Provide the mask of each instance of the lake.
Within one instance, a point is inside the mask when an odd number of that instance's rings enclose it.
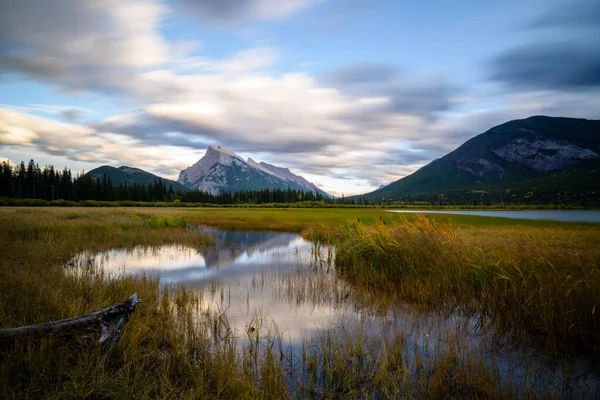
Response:
[[[600,211],[590,210],[520,210],[518,211],[504,210],[417,210],[389,210],[387,211],[398,213],[416,213],[439,214],[446,214],[467,215],[489,217],[494,217],[516,219],[539,220],[547,220],[567,222],[583,222],[600,223]]]
[[[100,270],[109,278],[130,274],[144,275],[158,278],[164,289],[182,285],[199,296],[198,321],[209,315],[225,316],[228,337],[235,337],[239,352],[262,346],[262,352],[271,347],[278,348],[285,363],[292,393],[298,395],[300,389],[307,381],[306,371],[311,368],[321,372],[331,353],[339,352],[351,362],[359,354],[361,362],[351,367],[370,369],[391,349],[400,347],[404,361],[415,378],[426,368],[435,368],[439,360],[450,354],[466,365],[476,365],[494,372],[495,380],[518,394],[533,393],[541,396],[548,392],[567,397],[600,396],[600,382],[592,364],[583,359],[565,360],[547,359],[529,348],[509,346],[484,329],[486,318],[465,310],[423,311],[406,304],[395,307],[380,304],[377,298],[356,290],[336,274],[333,249],[303,239],[300,235],[289,233],[227,231],[199,227],[213,238],[213,243],[205,248],[177,245],[115,249],[99,253],[83,252],[67,264],[73,271]],[[317,372],[316,384],[325,384],[328,375]],[[215,328],[210,328],[215,341],[221,340]]]

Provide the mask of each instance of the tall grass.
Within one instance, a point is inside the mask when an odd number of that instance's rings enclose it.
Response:
[[[285,337],[268,315],[258,314],[248,322],[239,320],[240,306],[245,301],[244,283],[239,281],[231,284],[213,285],[205,291],[205,305],[216,315],[223,316],[223,310],[232,310],[238,317],[228,329],[238,330],[250,339],[242,349],[243,359],[252,363],[247,368],[260,369],[260,361],[256,363],[253,357],[247,358],[247,354],[256,355],[266,352],[279,359],[279,369],[272,372],[277,376],[282,373],[292,396],[302,398],[510,398],[532,397],[552,398],[561,396],[561,384],[540,379],[535,368],[520,367],[522,360],[516,360],[510,367],[519,370],[514,373],[501,372],[502,365],[487,338],[483,343],[473,343],[473,336],[464,330],[469,330],[466,320],[458,318],[450,322],[446,317],[437,313],[423,313],[412,307],[397,314],[361,307],[364,297],[358,292],[348,295],[349,285],[324,270],[313,272],[306,270],[258,272],[248,278],[247,291],[275,291],[273,301],[291,307],[307,306],[318,320],[326,310],[349,310],[345,317],[293,344],[293,339]],[[571,388],[576,381],[567,381],[564,387]],[[360,317],[351,310],[361,306]],[[251,315],[253,307],[246,312]]]
[[[149,216],[144,222],[144,226],[154,228],[184,228],[188,227],[188,223],[185,218],[179,215],[175,215],[171,216]]]
[[[185,228],[162,229],[168,224],[147,222],[153,220],[133,213],[113,212],[92,213],[34,212],[25,210],[0,214],[0,327],[10,327],[70,317],[98,310],[121,301],[136,291],[143,302],[126,326],[120,342],[107,349],[86,340],[64,341],[51,336],[35,342],[27,340],[0,345],[0,398],[186,398],[210,397],[243,398],[262,389],[232,361],[233,347],[225,341],[216,353],[205,335],[199,334],[192,321],[194,300],[184,292],[161,292],[157,280],[140,277],[123,277],[112,279],[92,274],[70,274],[63,265],[80,250],[96,251],[113,247],[178,243],[202,246],[207,243],[207,236]]]
[[[408,301],[423,306],[471,309],[480,313],[483,326],[491,326],[504,337],[542,344],[544,348],[553,352],[588,353],[600,359],[600,321],[598,308],[600,301],[600,235],[597,229],[554,229],[534,230],[470,229],[461,230],[449,224],[436,222],[424,216],[417,216],[414,222],[405,221],[397,225],[366,226],[357,222],[348,223],[335,237],[336,253],[336,267],[342,276],[354,284],[386,295],[392,302]]]
[[[369,210],[352,211],[364,222],[384,221],[368,226],[354,221],[339,229],[338,222],[352,214],[340,209],[339,215],[302,210],[292,213],[281,210],[267,216],[266,211],[184,212],[180,210],[64,209],[1,209],[0,214],[0,328],[39,323],[84,314],[120,302],[136,291],[143,301],[125,327],[119,341],[105,349],[86,339],[66,341],[56,337],[0,345],[0,398],[83,398],[102,399],[125,398],[356,398],[360,397],[455,398],[511,398],[515,392],[497,382],[497,375],[478,354],[470,354],[454,330],[439,334],[445,345],[435,350],[433,361],[425,359],[429,353],[420,349],[412,351],[407,331],[390,332],[386,337],[370,337],[364,330],[344,331],[344,326],[320,332],[315,339],[300,344],[300,355],[285,345],[285,333],[267,322],[269,317],[257,314],[244,332],[234,330],[228,321],[226,301],[233,290],[211,283],[204,291],[194,292],[180,288],[161,288],[155,278],[105,275],[91,268],[75,275],[64,266],[75,254],[142,245],[150,246],[174,243],[205,247],[210,238],[186,226],[206,220],[214,225],[269,227],[298,230],[321,223],[307,234],[317,243],[325,236],[337,246],[335,254],[336,271],[347,281],[341,284],[322,266],[318,275],[280,276],[277,300],[316,305],[374,307],[384,315],[389,305],[409,301],[425,308],[459,306],[480,311],[499,332],[543,340],[549,348],[575,350],[566,339],[577,339],[597,355],[598,328],[595,308],[600,240],[597,228],[578,229],[564,226],[536,228],[514,227],[460,228],[419,219],[414,223]],[[327,267],[335,256],[328,251],[321,260]],[[213,293],[217,306],[209,309],[207,293]],[[273,281],[272,276],[262,274],[256,285]]]

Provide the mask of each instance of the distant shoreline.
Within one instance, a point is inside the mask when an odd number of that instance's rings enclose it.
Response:
[[[159,208],[163,207],[182,208],[274,208],[282,209],[289,208],[366,208],[396,210],[480,210],[490,211],[495,210],[510,210],[514,211],[523,210],[600,210],[600,207],[558,204],[529,205],[525,204],[485,205],[443,205],[421,204],[383,204],[379,205],[359,204],[333,204],[322,202],[269,203],[253,204],[228,204],[196,203],[175,201],[171,202],[148,202],[126,201],[103,201],[89,200],[77,201],[30,199],[0,198],[0,207],[140,207]]]

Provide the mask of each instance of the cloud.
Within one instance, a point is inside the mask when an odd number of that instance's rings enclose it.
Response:
[[[388,121],[384,113],[378,111],[381,102],[386,103],[385,99],[347,96],[335,89],[320,87],[314,79],[305,74],[284,74],[278,77],[249,71],[237,74],[222,73],[179,75],[173,71],[164,71],[147,79],[141,77],[132,90],[142,89],[141,95],[148,104],[140,109],[135,115],[116,117],[100,123],[95,127],[104,130],[129,134],[143,140],[151,135],[159,135],[165,132],[180,132],[190,140],[197,138],[205,143],[207,138],[249,151],[296,152],[320,151],[323,147],[344,141],[350,143],[374,134],[381,140],[395,136],[395,132],[384,132],[380,125]],[[347,116],[362,116],[359,125]],[[157,92],[147,92],[148,87],[154,87]],[[174,88],[165,91],[160,88]]]
[[[193,128],[188,127],[184,122],[163,120],[144,113],[141,109],[137,114],[117,115],[103,121],[91,123],[89,126],[99,132],[109,132],[128,137],[148,145],[152,145],[159,146],[167,144],[173,146],[177,146],[198,149],[205,149],[214,142],[210,139],[214,132],[207,131],[205,135],[200,134],[196,129],[196,134],[191,135],[182,132],[193,131]]]
[[[574,94],[574,89],[598,86],[596,45],[526,46],[499,55],[492,65],[494,78],[517,89],[509,95],[469,98],[469,88],[459,88],[446,78],[382,63],[347,64],[318,78],[307,73],[273,72],[281,55],[267,47],[246,48],[215,60],[200,53],[188,54],[190,46],[171,43],[161,33],[161,25],[171,12],[160,0],[100,0],[92,2],[73,0],[32,0],[28,2],[5,0],[0,18],[0,72],[51,82],[63,90],[109,91],[117,101],[126,102],[129,111],[100,121],[91,121],[94,114],[78,107],[32,104],[19,107],[0,107],[0,145],[57,155],[73,160],[134,166],[174,176],[202,156],[207,145],[221,143],[242,154],[290,168],[295,172],[321,178],[326,190],[342,187],[339,182],[354,178],[353,186],[357,192],[394,181],[462,144],[466,139],[507,120],[542,113],[576,116],[594,112],[599,96],[584,90]],[[282,18],[319,2],[315,0],[178,1],[167,5],[189,7],[189,13],[211,22],[230,23]]]
[[[596,43],[591,45],[564,42],[559,44],[533,44],[510,50],[496,57],[492,63],[492,78],[517,88],[550,89],[562,89],[571,90],[600,87],[600,45]]]
[[[71,109],[67,109],[62,112],[62,115],[64,119],[71,122],[75,122],[82,119],[84,117],[84,113],[78,109],[70,108]]]
[[[335,177],[361,176],[388,181],[397,175],[388,171],[405,162],[415,162],[408,153],[394,161],[385,155],[394,148],[394,144],[400,137],[410,141],[422,131],[424,122],[420,116],[387,111],[390,99],[351,96],[335,89],[321,87],[315,79],[303,74],[286,74],[278,78],[253,72],[236,75],[218,74],[181,75],[164,71],[151,80],[159,87],[174,87],[179,89],[145,97],[150,103],[134,113],[116,116],[92,125],[95,130],[129,135],[145,145],[178,145],[203,151],[208,144],[222,143],[243,154],[250,154],[262,160],[289,167],[296,172]],[[376,178],[375,173],[386,168],[388,172]],[[151,102],[160,98],[163,102]],[[174,137],[170,132],[179,132]],[[425,159],[425,155],[416,158]]]
[[[431,152],[421,149],[412,149],[402,148],[393,150],[383,156],[379,162],[380,165],[400,165],[423,164],[431,161]]]
[[[175,6],[179,6],[185,13],[204,20],[220,24],[226,24],[257,20],[267,20],[283,18],[319,2],[324,0],[213,0],[174,0]]]
[[[50,152],[57,153],[51,148],[55,148],[55,144],[60,144],[63,149],[69,147],[70,142],[77,141],[82,146],[92,151],[97,140],[90,135],[94,132],[90,128],[60,122],[26,114],[16,112],[6,109],[0,108],[0,145],[13,145],[30,147],[35,146],[46,147]]]
[[[29,104],[22,106],[5,105],[0,104],[1,107],[19,112],[53,115],[60,115],[66,120],[72,122],[85,118],[87,116],[91,116],[96,114],[94,110],[82,107],[68,105],[52,104],[54,105],[34,104]]]
[[[385,99],[379,103],[382,111],[386,112],[416,115],[434,119],[436,113],[448,110],[453,106],[454,100],[460,93],[459,89],[441,77],[435,76],[415,75],[404,69],[385,64],[373,63],[357,63],[347,65],[329,72],[324,75],[320,82],[337,88],[349,95]]]
[[[391,106],[393,111],[398,112],[419,115],[428,117],[432,117],[437,113],[451,109],[455,102],[454,98],[460,93],[459,89],[454,87],[447,83],[439,81],[423,82],[417,85],[397,86],[390,89],[392,99]]]
[[[6,162],[11,165],[14,166],[16,165],[14,161],[8,157],[6,157],[0,156],[0,163],[2,162]]]
[[[3,0],[0,21],[0,72],[29,76],[40,80],[53,82],[73,90],[106,89],[117,89],[122,81],[138,70],[160,65],[168,60],[170,48],[156,29],[167,9],[156,0],[100,0],[90,1],[68,0]]]
[[[571,0],[543,14],[527,25],[528,28],[533,29],[563,28],[574,29],[590,27],[597,29],[599,27],[600,15],[600,3],[596,0]]]
[[[350,87],[358,85],[390,82],[395,76],[397,72],[396,69],[388,65],[368,62],[360,63],[347,65],[327,73],[324,78],[325,82],[332,84],[335,86]]]
[[[306,27],[311,34],[320,38],[327,37],[337,36],[341,38],[352,31],[366,19],[369,15],[385,6],[383,2],[379,2],[368,0],[346,0],[342,1],[329,1],[325,3],[314,12],[308,19]]]
[[[41,151],[47,154],[59,155],[67,159],[75,161],[86,161],[101,164],[107,163],[132,165],[151,170],[159,169],[168,170],[173,174],[185,167],[187,163],[182,161],[177,157],[164,157],[173,152],[184,155],[185,151],[165,143],[161,147],[144,145],[135,141],[123,140],[116,135],[108,135],[86,126],[62,122],[15,111],[0,107],[0,146],[10,146],[14,148],[27,148]],[[132,147],[136,150],[131,151]]]
[[[220,61],[211,60],[203,57],[195,57],[185,58],[178,60],[174,64],[183,71],[191,70],[209,72],[217,72],[227,74],[234,74],[258,69],[272,65],[277,61],[277,54],[272,49],[263,47],[261,48],[252,48],[233,54],[230,58]]]
[[[66,90],[107,90],[137,105],[131,112],[95,122],[82,122],[81,113],[91,114],[75,107],[34,105],[0,109],[0,144],[33,148],[70,159],[101,163],[121,163],[175,173],[201,156],[208,144],[222,143],[246,154],[265,154],[265,159],[304,173],[343,177],[354,176],[376,179],[375,174],[398,167],[386,154],[394,149],[398,138],[409,140],[423,130],[424,117],[449,108],[452,94],[444,82],[431,80],[425,85],[409,76],[398,75],[395,67],[374,64],[348,65],[337,70],[337,85],[328,85],[305,73],[266,74],[262,68],[275,64],[278,56],[271,48],[262,47],[245,49],[218,60],[202,57],[172,57],[176,50],[159,33],[160,22],[170,11],[158,0],[100,0],[96,2],[58,0],[25,6],[19,1],[9,0],[4,17],[0,17],[0,39],[9,46],[0,47],[0,70],[51,82]],[[280,18],[318,1],[299,1],[279,2],[264,0],[231,2],[216,11],[212,2],[195,2],[196,10],[208,18],[224,20]],[[30,113],[51,115],[69,123],[39,117]],[[415,162],[407,152],[397,162]],[[36,7],[50,14],[35,12]],[[387,172],[382,179],[389,180]]]
[[[500,81],[517,90],[562,90],[567,91],[600,88],[600,43],[594,39],[600,35],[600,2],[593,0],[575,0],[564,2],[535,18],[524,27],[523,32],[530,35],[532,30],[538,30],[542,32],[535,32],[536,36],[542,35],[540,40],[504,51],[492,60],[490,75],[493,80]]]

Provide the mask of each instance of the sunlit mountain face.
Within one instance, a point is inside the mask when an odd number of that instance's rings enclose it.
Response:
[[[192,190],[196,190],[212,194],[227,192],[237,192],[245,190],[279,189],[284,190],[291,189],[320,195],[327,198],[332,197],[312,183],[303,178],[292,173],[289,169],[275,166],[263,162],[258,163],[251,158],[245,160],[224,146],[209,146],[204,156],[193,165],[181,171],[179,175],[178,183],[183,185]]]

